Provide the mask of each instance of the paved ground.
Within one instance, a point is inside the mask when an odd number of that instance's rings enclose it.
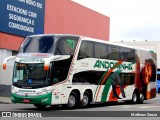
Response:
[[[6,104],[10,104],[11,102],[12,104],[11,99],[10,97],[2,97],[1,95],[0,100],[0,104],[5,103]]]
[[[85,108],[78,108],[73,110],[76,111],[160,111],[160,94],[157,94],[157,97],[153,99],[147,100],[145,100],[143,104],[126,104],[125,102],[121,102],[110,104],[111,103],[101,104],[91,104],[90,107]],[[39,110],[33,105],[29,104],[12,104],[10,98],[8,97],[0,97],[0,111],[28,111],[32,110],[37,111]],[[68,111],[71,109],[67,109],[63,107],[52,107],[48,106],[45,110],[46,111]]]
[[[116,119],[121,120],[148,120],[152,119],[156,120],[160,120],[160,117],[114,117],[114,119],[113,116],[126,116],[123,114],[130,114],[134,112],[134,114],[140,113],[141,114],[145,113],[145,114],[149,112],[150,113],[157,113],[158,111],[158,115],[160,115],[159,110],[160,112],[160,94],[157,94],[157,97],[153,99],[145,101],[144,104],[127,104],[123,102],[120,102],[116,104],[92,104],[90,107],[86,108],[79,108],[72,110],[66,109],[62,107],[48,107],[44,110],[40,110],[33,106],[34,105],[26,104],[12,104],[10,98],[11,97],[0,97],[0,113],[4,111],[21,112],[28,112],[32,113],[33,112],[40,113],[38,112],[42,113],[43,117],[46,116],[51,116],[51,118],[37,118],[40,119],[52,119],[65,120],[69,119],[86,120],[91,120],[89,119],[95,120],[99,119],[100,120],[104,120],[108,119],[112,120]],[[92,117],[96,115],[96,114],[100,114],[105,112],[107,115],[112,116],[112,117],[102,117],[96,116],[98,117]],[[82,117],[82,116],[80,115],[84,113],[91,114],[90,117]],[[60,116],[62,117],[53,117],[54,115]],[[68,117],[67,118],[68,114],[71,114],[68,116],[72,116],[73,117]],[[77,116],[81,116],[81,117],[77,117],[76,118],[76,114],[78,114]],[[15,118],[15,120],[18,120],[18,118]],[[26,119],[28,118],[24,118],[22,119]],[[109,112],[112,111],[111,113]]]
[[[11,103],[11,98],[10,97],[6,97],[0,96],[0,104],[11,104],[12,102]],[[160,94],[157,93],[156,99],[155,97],[154,100],[155,98],[158,102],[158,99],[160,102]]]

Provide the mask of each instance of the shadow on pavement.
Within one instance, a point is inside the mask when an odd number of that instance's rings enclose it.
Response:
[[[119,103],[113,102],[108,102],[104,103],[97,103],[91,104],[87,107],[84,108],[80,107],[75,108],[75,110],[78,109],[76,110],[84,109],[97,108],[110,106],[114,106],[127,105],[139,105],[137,104],[128,103],[122,102],[117,102]],[[67,110],[72,110],[74,109],[69,109],[64,106],[66,105],[58,105],[60,106],[56,105],[54,106],[55,105],[51,106],[47,106],[47,107],[43,109],[39,109],[35,107],[34,106],[33,104],[33,108],[20,108],[16,110],[22,110],[26,111],[27,110],[42,111],[52,111]],[[144,101],[143,105],[146,104],[152,104],[150,103],[145,103]]]

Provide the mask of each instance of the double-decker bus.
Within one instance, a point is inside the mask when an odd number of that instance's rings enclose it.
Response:
[[[11,99],[13,103],[22,103],[33,104],[39,108],[43,108],[50,105],[65,105],[69,108],[74,108],[80,105],[80,106],[85,107],[94,102],[127,101],[134,103],[143,103],[143,101],[156,97],[156,55],[155,51],[142,49],[139,49],[125,45],[116,44],[101,40],[80,36],[76,35],[56,34],[44,34],[42,35],[35,35],[29,36],[24,40],[19,49],[17,56],[12,56],[5,59],[3,63],[3,68],[6,69],[7,61],[11,59],[15,59],[11,92]]]

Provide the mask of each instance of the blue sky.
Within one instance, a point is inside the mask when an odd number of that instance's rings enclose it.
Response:
[[[132,40],[141,41],[146,41],[144,40],[153,41],[160,41],[160,0],[71,0],[96,11],[100,13],[110,17],[110,40],[118,42],[122,40],[125,41],[134,41]]]

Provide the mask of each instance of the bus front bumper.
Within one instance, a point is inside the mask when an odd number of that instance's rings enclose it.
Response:
[[[14,103],[18,103],[33,104],[47,105],[51,105],[52,96],[52,92],[42,95],[34,96],[22,96],[15,94],[12,93],[11,96],[11,101]]]

